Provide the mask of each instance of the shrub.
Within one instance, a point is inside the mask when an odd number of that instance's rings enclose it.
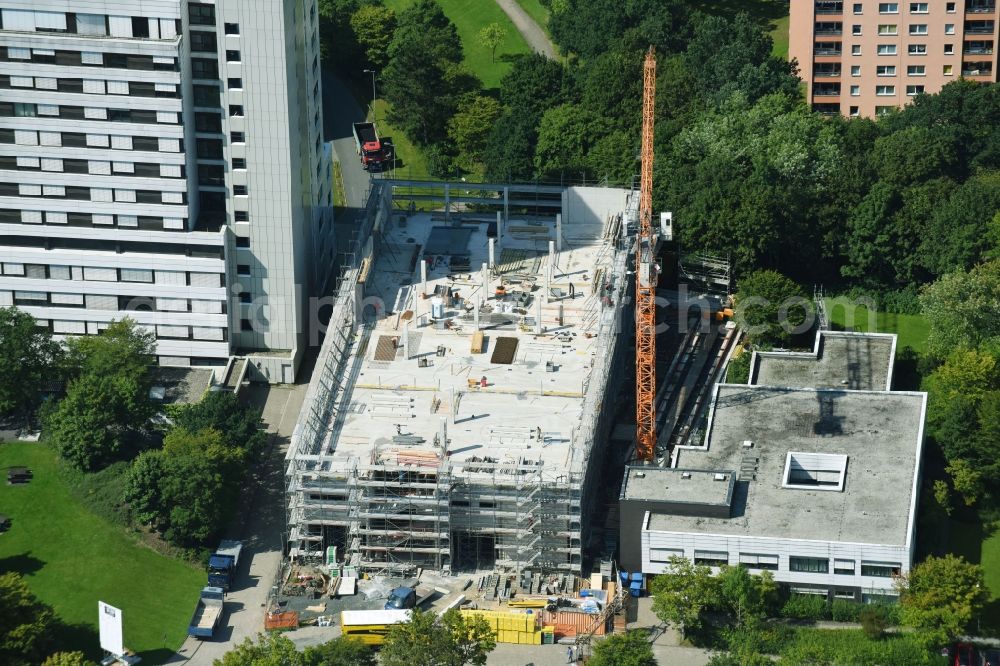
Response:
[[[878,605],[868,605],[863,608],[859,614],[862,630],[867,637],[873,639],[881,638],[889,624],[888,615],[884,606]]]
[[[785,617],[797,619],[811,620],[815,621],[829,618],[829,608],[826,598],[820,595],[800,594],[792,594],[785,603],[781,611],[781,615]]]
[[[835,599],[832,603],[830,610],[832,619],[839,622],[857,622],[864,606],[856,602],[843,599]]]

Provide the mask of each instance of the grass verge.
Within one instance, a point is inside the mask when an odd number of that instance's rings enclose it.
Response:
[[[923,316],[877,311],[872,317],[865,305],[853,305],[849,299],[844,297],[826,298],[826,309],[834,330],[844,330],[849,328],[861,332],[897,333],[897,352],[909,347],[919,354],[924,353],[930,325]]]
[[[397,167],[394,172],[386,172],[387,176],[391,175],[396,178],[415,179],[430,179],[426,157],[418,146],[401,130],[390,123],[387,119],[389,105],[383,98],[375,101],[374,117],[370,111],[367,118],[376,122],[380,136],[392,140],[397,160]]]
[[[516,0],[517,4],[548,34],[548,25],[549,11],[543,6],[539,0]]]
[[[772,29],[769,33],[773,42],[773,47],[772,54],[777,57],[787,61],[789,54],[789,30],[790,16],[785,16],[775,20],[771,23]]]
[[[472,73],[479,77],[486,89],[498,87],[501,78],[510,69],[512,56],[531,52],[531,49],[508,17],[493,0],[437,0],[446,15],[455,25],[462,43],[464,52],[464,63]],[[491,59],[491,50],[479,43],[479,30],[492,23],[497,23],[506,28],[507,34],[504,41],[497,49],[495,62]],[[393,9],[398,13],[413,4],[413,0],[385,0],[385,5]]]
[[[93,657],[100,654],[97,636],[97,605],[98,599],[123,609],[125,644],[142,655],[147,663],[162,663],[184,640],[188,621],[206,577],[202,570],[186,563],[159,554],[141,545],[121,527],[93,513],[73,494],[54,452],[43,443],[0,443],[0,468],[21,465],[32,468],[35,479],[27,485],[0,486],[0,506],[12,521],[11,529],[0,537],[0,568],[21,573],[36,596],[54,608],[61,621],[81,629],[56,636],[57,649],[83,650]]]
[[[335,208],[342,208],[346,206],[346,194],[343,181],[342,166],[338,160],[333,160],[333,204]]]

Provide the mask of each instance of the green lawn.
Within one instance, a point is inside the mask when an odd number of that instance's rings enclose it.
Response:
[[[510,57],[519,54],[530,53],[531,49],[504,12],[493,0],[437,0],[444,12],[456,27],[464,49],[464,62],[471,72],[480,78],[487,89],[499,87],[500,78],[511,68]],[[497,50],[495,63],[491,59],[490,50],[480,44],[478,34],[482,28],[494,22],[503,25],[507,30],[507,35],[503,43]],[[385,5],[399,12],[412,4],[414,0],[385,0]]]
[[[391,138],[399,166],[392,175],[397,178],[430,179],[426,159],[423,153],[402,131],[390,124],[387,119],[388,103],[380,97],[375,104],[375,118],[380,135],[384,138]],[[387,176],[391,172],[386,172]]]
[[[146,663],[159,664],[184,641],[188,621],[206,578],[201,569],[159,554],[139,544],[120,527],[111,524],[84,508],[73,496],[63,477],[53,450],[40,443],[0,443],[0,468],[25,465],[34,471],[34,480],[26,485],[0,487],[0,511],[10,516],[13,527],[0,537],[0,569],[22,572],[35,595],[56,610],[61,620],[75,628],[56,637],[59,649],[83,649],[92,657],[101,656],[97,640],[97,603],[100,599],[123,610],[125,645],[144,655]]]
[[[827,313],[834,329],[842,330],[852,328],[857,331],[868,332],[897,333],[897,351],[910,346],[917,353],[924,353],[929,326],[923,316],[891,313],[879,311],[875,313],[874,332],[868,309],[864,306],[851,307],[845,297],[826,298]]]
[[[543,6],[539,0],[516,0],[518,5],[548,34],[547,24],[549,16],[549,11]]]
[[[773,21],[771,24],[773,28],[770,33],[773,43],[773,47],[772,54],[782,59],[787,59],[789,54],[789,25],[790,17],[787,15]]]

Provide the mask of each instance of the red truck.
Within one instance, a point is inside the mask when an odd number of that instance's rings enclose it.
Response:
[[[392,155],[392,146],[380,138],[374,124],[370,122],[353,123],[353,129],[357,152],[366,171],[381,171],[391,163]]]

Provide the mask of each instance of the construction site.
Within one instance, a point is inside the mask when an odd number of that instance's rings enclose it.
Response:
[[[343,261],[343,270],[326,336],[287,457],[288,543],[292,561],[338,563],[369,575],[408,576],[421,571],[510,571],[536,589],[546,574],[581,574],[593,511],[597,505],[605,450],[628,357],[623,354],[632,331],[628,267],[638,212],[638,197],[623,188],[476,185],[477,191],[458,191],[456,185],[375,180],[365,219]],[[418,212],[413,202],[431,199],[443,205],[444,211]]]

